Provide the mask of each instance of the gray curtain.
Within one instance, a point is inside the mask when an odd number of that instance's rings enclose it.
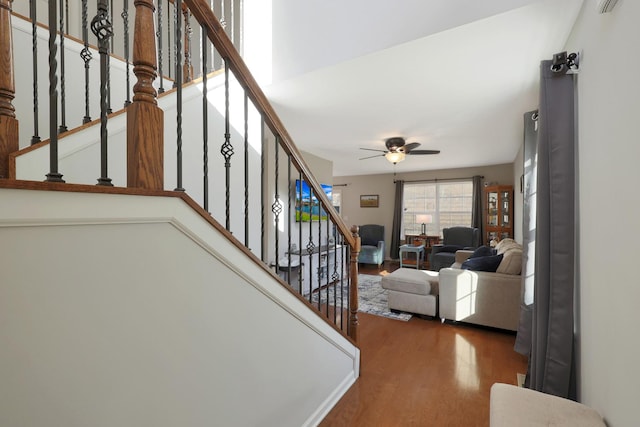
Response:
[[[541,61],[541,72],[537,164],[536,227],[534,282],[534,304],[532,314],[532,335],[529,380],[529,388],[563,397],[571,397],[575,387],[575,380],[572,374],[574,367],[574,305],[575,209],[574,96],[574,74],[553,73],[550,69],[551,61]]]
[[[482,181],[483,177],[478,175],[472,177],[473,187],[472,212],[472,221],[471,226],[480,230],[480,234],[481,238],[480,240],[481,244],[485,243],[485,237],[483,215],[483,190]]]
[[[404,180],[397,180],[395,183],[395,192],[394,211],[391,242],[389,256],[393,259],[399,259],[399,252],[401,232],[403,208],[403,196]]]

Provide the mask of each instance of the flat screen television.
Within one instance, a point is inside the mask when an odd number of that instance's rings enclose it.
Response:
[[[308,183],[305,181],[296,180],[296,198],[295,202],[296,214],[296,222],[307,222],[327,219],[327,214],[325,210],[320,208],[320,204],[315,194],[311,198],[311,192]],[[332,185],[321,184],[322,189],[330,201],[332,198]]]

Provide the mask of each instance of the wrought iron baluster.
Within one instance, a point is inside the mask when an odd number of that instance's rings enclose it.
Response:
[[[82,0],[82,37],[84,46],[80,54],[81,57],[84,63],[85,75],[85,115],[83,119],[84,124],[91,122],[90,112],[89,93],[90,69],[90,63],[92,56],[89,46],[88,25],[88,9],[87,0]]]
[[[341,278],[338,272],[338,254],[336,228],[336,223],[331,219],[331,224],[333,228],[333,239],[329,239],[333,241],[333,245],[334,261],[333,272],[331,277],[334,288],[334,299],[333,303],[334,309],[334,324],[337,324],[337,302],[338,282]],[[340,265],[342,265],[342,260],[340,260]]]
[[[326,220],[325,220],[327,239],[326,249],[327,253],[326,258],[326,278],[327,282],[326,291],[326,299],[327,297],[326,306],[326,317],[329,318],[330,316],[329,305],[330,307],[330,298],[329,294],[330,282],[330,269],[331,249],[329,240],[329,217],[328,215]],[[335,254],[333,254],[333,255],[335,259]]]
[[[203,74],[202,78],[203,86],[203,175],[204,209],[208,212],[209,189],[208,166],[208,102],[207,98],[208,92],[206,66],[206,54],[207,30],[205,26],[201,26],[201,31],[203,35],[202,39],[203,55],[203,60],[202,64],[203,68]]]
[[[261,212],[261,239],[260,243],[261,253],[261,260],[266,263],[266,255],[265,244],[266,238],[265,229],[266,225],[265,212],[266,178],[266,162],[267,158],[266,153],[266,140],[264,132],[265,131],[264,120],[261,116],[260,138],[261,144],[261,169],[260,174],[261,190],[260,194]]]
[[[58,130],[59,133],[63,133],[67,131],[66,120],[66,99],[65,76],[65,56],[66,56],[64,44],[65,40],[65,33],[64,26],[65,22],[64,15],[64,5],[63,0],[60,0],[59,8],[60,7],[59,25],[60,43],[60,103],[61,123]]]
[[[91,22],[91,30],[98,39],[100,59],[100,99],[101,109],[100,114],[101,164],[101,175],[98,181],[98,185],[107,186],[113,186],[109,177],[108,179],[108,148],[107,144],[108,140],[107,119],[108,100],[107,94],[109,43],[110,38],[113,34],[113,29],[111,21],[109,20],[107,0],[98,0],[98,12]]]
[[[347,276],[347,310],[346,308],[347,314],[347,335],[351,337],[351,325],[349,313],[350,306],[351,290],[350,292],[351,286],[351,276],[350,272]],[[351,258],[351,249],[352,248],[348,247],[347,252],[349,259]]]
[[[34,133],[31,139],[31,145],[40,142],[39,129],[39,118],[38,82],[38,69],[37,46],[37,0],[30,0],[30,16],[32,27],[32,61],[33,65],[32,69],[33,85],[33,110],[34,116],[33,120],[34,126]]]
[[[291,247],[292,243],[291,230],[292,229],[291,222],[292,193],[291,188],[289,184],[291,181],[291,154],[287,154],[287,220],[287,251],[288,259],[287,263],[288,267],[287,281],[291,286]]]
[[[315,246],[313,242],[312,229],[313,229],[310,221],[309,230],[309,240],[306,247],[309,261],[309,302],[312,303],[313,283],[313,254]],[[313,199],[313,189],[310,187],[309,197],[310,209],[311,207],[311,202]],[[304,198],[303,191],[304,185],[302,180],[301,182],[301,194]],[[303,212],[301,209],[301,213]],[[302,215],[301,218],[302,221]]]
[[[181,85],[183,79],[182,74],[182,32],[180,15],[182,6],[182,0],[174,0],[174,25],[175,53],[175,78],[173,84],[173,88],[177,88],[179,81]]]
[[[244,170],[244,218],[245,240],[245,246],[249,249],[249,142],[248,119],[248,95],[246,91],[244,93]],[[203,60],[204,68],[206,69],[206,50],[203,43]],[[204,33],[205,37],[206,33]]]
[[[184,191],[182,180],[182,153],[182,84],[177,84],[177,82],[182,82],[181,51],[182,53],[181,36],[181,26],[180,19],[178,18],[174,21],[175,27],[175,40],[176,44],[175,48],[176,52],[176,79],[174,82],[174,87],[177,87],[176,97],[177,97],[177,155],[177,186],[175,191]],[[174,4],[175,8],[174,16],[178,17],[182,6],[182,0],[176,0]]]
[[[216,66],[216,55],[217,53],[214,45],[212,43],[211,48],[211,70],[214,71],[218,69]],[[219,16],[217,4],[221,0],[210,0],[210,6],[212,11],[213,11],[215,16]]]
[[[274,201],[271,207],[272,212],[275,218],[274,222],[275,222],[274,232],[275,236],[275,258],[276,272],[280,271],[279,270],[279,232],[278,228],[279,222],[279,217],[283,210],[280,200],[279,189],[279,147],[280,143],[279,136],[276,134],[275,143],[274,160],[275,190]]]
[[[226,33],[227,22],[226,21],[224,3],[223,5],[223,0],[220,0],[219,7],[219,14],[216,14],[216,16],[220,16],[219,21],[221,25],[225,32]],[[221,62],[225,59],[220,56],[218,59],[220,66],[222,66]]]
[[[347,256],[347,249],[344,242],[344,236],[340,235],[340,240],[342,247],[341,246],[342,261],[342,265],[340,285],[341,290],[340,293],[340,329],[343,330],[344,328],[344,321],[343,323],[344,317],[344,292],[345,274],[344,276],[345,262],[349,259]]]
[[[109,38],[106,48],[107,52],[106,61],[106,83],[107,105],[107,113],[110,114],[112,113],[111,104],[111,98],[110,61],[111,61],[110,54],[113,50],[113,43],[114,39],[113,35],[113,31],[111,31],[111,35]],[[113,23],[113,0],[110,0],[110,5],[106,3],[108,14],[109,23]],[[97,1],[100,2],[100,0]]]
[[[168,62],[168,77],[172,78],[172,72],[171,61],[172,57],[171,52],[171,8],[172,0],[167,0],[167,40],[168,52],[167,56]],[[175,7],[174,10],[175,12]],[[174,30],[175,32],[175,27]]]
[[[121,16],[123,20],[124,30],[124,51],[126,67],[126,98],[124,104],[124,108],[131,104],[130,95],[130,72],[129,49],[129,21],[128,4],[128,0],[123,0],[123,10]]]
[[[325,276],[324,271],[325,267],[323,262],[322,247],[322,232],[321,209],[321,203],[318,194],[318,201],[317,199],[318,207],[318,249],[317,253],[318,263],[317,279],[318,283],[318,311],[321,311],[321,300],[322,280]],[[311,215],[310,220],[312,225],[313,219],[313,203],[311,203]]]
[[[50,141],[49,145],[50,149],[50,171],[47,175],[46,181],[51,182],[63,182],[62,177],[63,175],[58,172],[58,135],[57,131],[58,113],[57,65],[56,57],[57,53],[56,34],[57,22],[57,0],[49,0],[48,16],[49,36],[48,44],[49,52],[48,60],[49,70],[49,121]]]
[[[113,11],[115,10],[113,6],[113,0],[109,0],[109,2],[107,6],[108,10],[109,18],[109,20],[112,24],[114,21],[113,17],[114,19]],[[113,52],[113,44],[115,40],[115,36],[112,32],[112,35],[109,42],[108,50],[109,52]],[[98,4],[99,2],[101,0],[98,0]]]
[[[156,35],[158,47],[158,61],[159,77],[160,77],[158,93],[164,93],[165,90],[163,86],[163,52],[162,23],[163,13],[162,0],[158,0],[157,25],[157,30]]]
[[[234,153],[233,147],[230,141],[231,134],[230,133],[230,114],[229,107],[230,109],[229,96],[229,67],[227,62],[225,60],[225,129],[224,138],[225,140],[220,151],[225,160],[224,167],[225,165],[225,219],[226,229],[230,231],[230,195],[231,179],[230,174],[231,165],[230,161],[231,157]]]
[[[296,210],[297,210],[298,221],[301,223],[302,221],[302,183],[303,179],[301,170],[298,173],[298,180],[296,188],[296,204],[300,203]],[[301,294],[303,294],[303,290],[302,283],[303,279],[302,256],[302,227],[299,223],[298,230],[298,247],[300,248],[299,253],[299,264],[300,268],[298,277],[299,283],[299,289]]]
[[[66,33],[69,34],[69,1],[67,0],[65,0],[65,7],[66,25]]]

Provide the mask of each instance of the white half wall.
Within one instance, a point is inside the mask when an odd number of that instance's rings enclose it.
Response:
[[[0,190],[0,236],[4,249],[0,261],[0,378],[0,426],[201,426],[289,426],[316,425],[357,378],[359,370],[359,350],[277,282],[271,274],[255,264],[179,198],[8,190]]]
[[[636,186],[640,180],[638,130],[640,87],[637,71],[640,66],[637,43],[640,38],[640,2],[621,0],[610,14],[597,14],[595,1],[586,1],[566,46],[568,52],[581,52],[580,69],[577,81],[578,114],[579,250],[579,270],[577,343],[579,400],[599,411],[610,427],[638,426],[638,403],[640,388],[635,380],[640,374],[640,343],[638,339],[640,288],[639,272],[634,267],[637,260],[638,220],[640,216],[640,195]]]

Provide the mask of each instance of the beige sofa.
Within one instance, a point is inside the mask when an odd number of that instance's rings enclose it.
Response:
[[[515,331],[518,327],[520,312],[520,307],[523,295],[523,279],[521,275],[522,263],[522,246],[511,239],[505,239],[496,246],[499,254],[503,254],[503,258],[496,272],[475,271],[460,269],[460,265],[474,252],[470,251],[457,251],[456,256],[456,261],[451,268],[440,269],[439,282],[439,316],[444,320],[458,321]]]

